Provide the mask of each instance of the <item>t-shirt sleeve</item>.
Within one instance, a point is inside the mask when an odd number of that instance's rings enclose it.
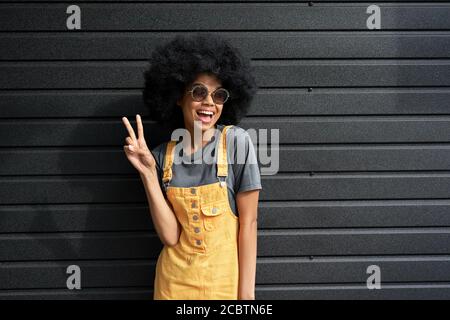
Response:
[[[165,145],[164,143],[159,145],[153,149],[151,151],[155,159],[156,163],[156,167],[158,178],[159,183],[162,191],[165,198],[167,198],[163,185],[162,179],[163,175],[163,168],[164,162],[163,164],[164,159]]]
[[[241,192],[258,189],[262,189],[260,171],[254,146],[250,136],[247,131],[239,127],[235,127],[235,130],[230,130],[232,138],[234,142],[232,155],[234,161],[232,166],[235,179],[234,189],[236,194]]]

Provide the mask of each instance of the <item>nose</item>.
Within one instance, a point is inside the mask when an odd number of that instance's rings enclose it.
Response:
[[[203,102],[210,105],[214,106],[215,105],[213,100],[212,97],[212,93],[208,93]]]

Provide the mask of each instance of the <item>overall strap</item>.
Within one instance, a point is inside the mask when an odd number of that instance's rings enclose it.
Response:
[[[217,177],[226,177],[228,174],[227,147],[226,140],[227,130],[233,125],[228,125],[223,128],[221,134],[217,151],[218,152],[217,157]]]
[[[218,144],[217,153],[217,177],[227,177],[228,173],[227,149],[226,138],[227,130],[233,125],[228,125],[223,128],[220,137]],[[177,141],[171,140],[167,143],[164,163],[163,176],[162,181],[166,189],[172,178],[172,167],[174,160],[174,154],[175,148]]]
[[[166,150],[164,164],[163,178],[162,178],[165,188],[168,184],[172,178],[172,166],[174,159],[174,151],[177,141],[171,140],[167,143]]]

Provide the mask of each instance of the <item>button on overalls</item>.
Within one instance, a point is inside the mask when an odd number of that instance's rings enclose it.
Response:
[[[218,144],[217,153],[217,182],[204,185],[189,187],[178,187],[168,186],[172,176],[172,167],[176,141],[169,141],[166,150],[163,179],[167,197],[182,228],[179,241],[175,246],[164,246],[158,258],[156,269],[154,287],[154,299],[200,300],[213,299],[238,299],[239,266],[238,261],[238,242],[239,220],[233,212],[229,204],[227,186],[225,181],[228,171],[226,140],[226,132],[230,126],[225,126],[222,130]]]

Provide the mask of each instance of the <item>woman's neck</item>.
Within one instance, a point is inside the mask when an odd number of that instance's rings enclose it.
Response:
[[[200,148],[201,148],[207,144],[212,138],[215,134],[218,125],[214,125],[211,129],[207,130],[201,132],[201,139],[195,139],[194,132],[194,128],[192,128],[186,129],[189,131],[190,135],[190,144],[189,146],[185,145],[184,146],[189,152],[187,153],[191,154],[195,152]],[[198,141],[195,140],[200,140]]]

